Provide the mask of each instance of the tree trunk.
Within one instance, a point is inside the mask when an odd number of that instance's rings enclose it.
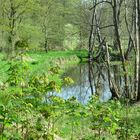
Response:
[[[91,95],[95,94],[94,93],[92,81],[93,80],[92,77],[92,64],[93,66],[92,61],[89,61],[88,66],[88,78],[90,86],[91,91]]]
[[[10,28],[8,40],[8,53],[7,57],[9,58],[11,54],[12,57],[14,55],[15,47],[14,42],[13,38],[14,40],[14,35],[15,21],[16,20],[15,17],[16,11],[14,7],[14,3],[13,0],[10,0],[10,7],[9,22],[9,28]]]
[[[107,42],[105,46],[106,47],[106,51],[107,63],[108,75],[109,87],[112,94],[112,98],[111,96],[112,99],[116,98],[119,99],[120,97],[118,89],[116,85],[115,86],[115,81],[114,83],[111,77],[111,70],[110,65],[110,61],[109,57],[110,59],[108,48]]]
[[[119,19],[120,7],[118,8],[117,4],[117,0],[114,0],[113,12],[113,16],[114,26],[115,31],[116,43],[118,44],[116,44],[119,50],[121,58],[123,71],[124,73],[124,80],[125,86],[124,90],[125,96],[127,96],[128,98],[129,94],[128,82],[127,69],[125,63],[125,59],[123,51],[121,44],[120,36],[119,29]]]
[[[47,54],[48,51],[48,40],[49,39],[45,38],[45,42],[44,47]]]
[[[96,10],[96,6],[93,10],[91,22],[91,26],[90,24],[91,28],[90,30],[89,41],[88,48],[89,52],[88,55],[89,61],[92,61],[93,59],[93,47],[94,39],[93,35],[94,31],[94,25],[93,27],[94,23]],[[94,0],[93,1],[93,7],[95,2],[96,4],[96,0],[94,3]]]
[[[135,66],[135,93],[137,97],[137,100],[140,100],[140,10],[139,8],[140,4],[139,0],[137,0],[135,1],[136,5],[136,30],[135,34],[136,38],[135,37],[136,41],[135,40],[136,44],[136,51]]]

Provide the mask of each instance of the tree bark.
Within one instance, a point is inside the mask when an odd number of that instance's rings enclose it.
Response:
[[[88,48],[89,52],[88,55],[89,61],[92,61],[93,59],[93,45],[94,39],[93,35],[94,31],[94,23],[96,11],[96,6],[93,10],[91,22],[90,28],[91,26],[89,38]],[[94,3],[94,0],[93,1],[93,5],[96,4],[96,0]]]
[[[119,50],[121,58],[122,66],[124,74],[124,80],[125,86],[124,90],[125,96],[129,97],[129,93],[128,82],[127,70],[125,62],[125,59],[123,51],[121,44],[119,29],[119,22],[120,8],[121,4],[119,4],[119,8],[118,9],[117,2],[118,4],[117,0],[112,0],[114,1],[113,10],[113,18],[114,24],[115,34],[116,40],[116,44]]]
[[[108,48],[107,42],[105,46],[106,48],[106,52],[107,62],[108,76],[109,87],[112,94],[111,100],[112,99],[116,98],[119,99],[120,97],[118,89],[113,81],[111,77],[111,70],[110,65],[110,61],[109,57],[110,59]]]
[[[135,94],[136,94],[138,102],[140,99],[140,9],[139,5],[140,7],[140,2],[139,0],[135,0],[136,8],[136,28],[135,37],[136,41],[135,39],[136,51],[135,66]]]
[[[45,38],[45,42],[44,47],[47,54],[48,51],[48,40],[49,39]]]

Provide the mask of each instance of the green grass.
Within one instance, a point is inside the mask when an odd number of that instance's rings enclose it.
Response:
[[[61,67],[59,68],[63,68],[62,69],[70,65],[72,65],[79,62],[78,57],[77,59],[76,54],[79,52],[69,51],[53,51],[51,52],[46,53],[44,52],[30,52],[28,53],[31,58],[35,61],[35,64],[30,63],[31,71],[34,73],[46,72],[50,69],[49,68],[57,65]]]
[[[7,63],[8,62],[3,60],[4,56],[4,54],[0,53],[0,82],[6,80],[4,79],[8,76],[7,75],[6,73],[9,67]]]
[[[38,52],[34,51],[30,51],[27,53],[31,61],[28,61],[28,62],[30,69],[31,74],[36,74],[44,72],[45,74],[50,69],[48,68],[58,65],[63,70],[68,67],[72,65],[77,64],[79,62],[79,58],[78,60],[77,55],[85,55],[86,51],[51,51],[47,53],[42,51]],[[0,81],[5,81],[7,78],[7,71],[9,68],[8,61],[4,60],[5,56],[3,53],[0,53]]]
[[[75,56],[78,55],[85,55],[86,53],[86,51],[52,51],[48,53],[42,52],[28,52],[28,54],[32,59],[33,60],[28,62],[31,69],[31,73],[35,73],[35,74],[48,71],[50,67],[57,65],[59,65],[62,69],[62,71],[66,68],[79,62],[79,59]],[[75,125],[74,130],[74,139],[78,139],[82,137],[86,137],[87,140],[93,139],[89,137],[93,135],[93,134],[92,130],[89,129],[90,123],[89,125],[89,120],[85,120],[80,118],[77,119],[79,120],[73,120],[79,123],[79,125]],[[140,104],[135,104],[137,105],[129,106],[128,109],[128,120],[130,124],[130,122],[135,126],[132,133],[136,133],[136,134],[140,133],[140,119],[139,121],[140,115]],[[58,135],[68,140],[71,139],[71,129],[72,131],[71,123],[72,121],[70,117],[69,118],[64,116],[64,117],[57,122],[56,126],[57,128],[60,132]],[[9,67],[7,61],[3,60],[4,56],[4,54],[0,53],[0,81],[4,81],[5,80],[7,76],[6,71],[7,71]],[[126,108],[124,106],[123,110],[119,110],[122,112],[122,116],[125,117]],[[120,64],[120,62],[112,62],[112,65]],[[110,140],[114,139],[115,140],[115,138],[110,138],[106,136],[106,140]]]
[[[123,118],[128,118],[128,123],[130,127],[130,131],[128,128],[129,137],[128,140],[132,140],[136,138],[139,133],[140,135],[140,119],[139,121],[140,115],[140,104],[135,104],[137,105],[128,106],[128,108],[127,108],[124,106],[122,110],[119,110],[120,113]],[[92,140],[95,135],[93,134],[96,133],[96,130],[91,130],[90,127],[90,119],[81,118],[79,117],[80,118],[76,118],[73,120],[79,124],[75,125],[74,126],[73,139],[76,140],[80,139],[85,138],[84,140]],[[64,116],[57,122],[56,127],[59,131],[59,136],[64,139],[69,140],[71,139],[72,131],[72,124],[73,118],[66,116]],[[102,139],[104,136],[105,140],[118,140],[116,136],[117,135],[112,135],[108,133],[105,133],[101,135]],[[99,138],[94,139],[97,140],[99,140]],[[124,134],[125,136],[125,132],[123,132]],[[125,119],[124,122],[126,121]],[[123,140],[122,138],[121,140]],[[96,113],[96,110],[95,111]]]

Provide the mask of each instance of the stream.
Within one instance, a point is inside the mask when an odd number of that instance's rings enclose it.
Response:
[[[74,84],[70,86],[62,87],[62,89],[60,93],[54,92],[49,94],[53,95],[51,94],[64,98],[62,99],[67,99],[72,97],[74,96],[80,103],[85,104],[87,103],[91,96],[91,90],[89,82],[89,68],[87,63],[82,63],[84,64],[78,64],[75,66],[70,67],[65,70],[65,72],[62,77],[67,77],[67,76],[73,79],[74,83]],[[92,76],[93,93],[95,94],[95,93],[99,95],[101,101],[106,101],[110,99],[112,95],[109,88],[108,75],[107,69],[103,66],[96,63],[94,65],[93,63]],[[120,75],[120,70],[119,65],[113,65],[111,68],[112,73],[111,73],[113,78],[118,85],[122,85],[123,84],[122,79]]]
[[[91,65],[88,63],[80,63],[74,66],[71,66],[65,69],[65,71],[62,77],[69,77],[73,79],[74,83],[73,85],[67,86],[62,87],[62,89],[60,93],[54,92],[49,93],[49,95],[55,95],[60,97],[64,99],[68,99],[72,97],[76,97],[76,98],[80,103],[85,104],[87,103],[92,95],[91,93],[98,95],[100,98],[101,102],[105,102],[109,100],[112,96],[112,92],[111,94],[109,84],[108,77],[108,68],[103,64],[94,63]],[[123,96],[124,90],[125,92],[125,88],[123,72],[121,65],[119,62],[113,62],[111,65],[111,82],[112,80],[114,84],[121,96]],[[128,75],[129,91],[130,96],[133,96],[134,87],[132,83],[134,82],[134,77],[133,79],[134,74],[131,72],[132,73]],[[91,74],[90,78],[91,80],[89,83],[89,75]],[[90,85],[92,85],[92,91]]]

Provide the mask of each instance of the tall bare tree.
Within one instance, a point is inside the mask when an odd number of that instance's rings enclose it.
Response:
[[[135,61],[136,59],[135,66],[135,92],[137,96],[137,100],[140,100],[140,2],[139,0],[135,0],[136,8],[136,18],[135,16],[136,20],[136,24],[135,27],[136,25],[135,29],[136,27],[135,36],[135,41],[136,49],[136,53],[135,57],[136,55]]]

